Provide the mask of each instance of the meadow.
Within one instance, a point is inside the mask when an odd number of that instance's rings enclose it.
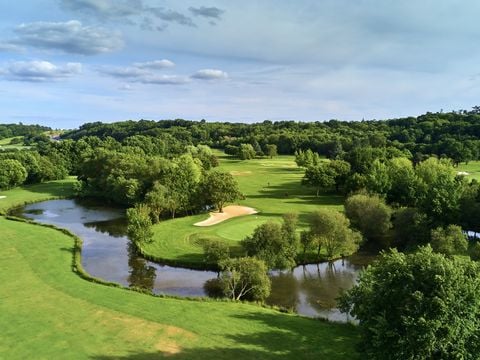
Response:
[[[337,210],[343,210],[343,197],[338,195],[321,194],[317,198],[314,189],[300,185],[304,170],[296,166],[293,156],[278,156],[271,159],[267,158],[248,160],[239,160],[228,157],[223,154],[219,156],[220,163],[219,170],[229,172],[233,175],[238,182],[240,191],[245,195],[245,199],[234,202],[237,204],[255,208],[259,213],[230,219],[219,224],[208,227],[199,227],[192,225],[208,218],[208,214],[203,214],[164,221],[154,226],[154,241],[142,249],[147,255],[173,263],[196,265],[203,261],[202,241],[213,239],[221,240],[229,244],[234,254],[239,251],[239,241],[252,233],[257,226],[269,220],[280,221],[283,214],[290,212],[296,212],[299,216],[299,228],[305,228],[307,221],[308,215],[320,207],[326,207]]]
[[[40,359],[149,359],[166,357],[173,359],[353,359],[358,338],[357,329],[351,325],[330,323],[284,313],[250,304],[214,301],[197,301],[169,298],[160,298],[120,288],[91,283],[79,277],[72,269],[74,242],[71,237],[57,230],[36,225],[13,221],[0,216],[0,268],[0,282],[2,286],[0,292],[0,358],[11,359],[35,358]],[[70,194],[72,179],[62,182],[54,182],[1,192],[6,198],[0,200],[3,210],[13,205]]]

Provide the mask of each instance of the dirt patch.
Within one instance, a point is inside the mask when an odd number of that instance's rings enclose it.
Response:
[[[230,174],[233,176],[247,176],[252,174],[252,172],[250,171],[230,171]]]
[[[249,215],[258,213],[254,208],[243,206],[235,205],[231,205],[224,208],[222,213],[218,212],[211,212],[209,219],[193,224],[196,226],[209,226],[217,224],[231,218],[245,215]]]

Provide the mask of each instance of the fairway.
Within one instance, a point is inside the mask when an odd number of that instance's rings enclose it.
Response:
[[[0,191],[0,196],[5,196],[5,198],[0,199],[0,214],[4,214],[8,210],[13,207],[22,205],[28,203],[41,201],[56,198],[73,197],[73,185],[76,181],[74,177],[70,177],[63,180],[59,180],[36,184],[31,185],[27,185],[9,190]]]
[[[0,358],[11,359],[147,359],[167,357],[171,359],[294,359],[352,359],[357,335],[356,328],[350,325],[333,324],[281,313],[253,305],[227,302],[163,299],[126,290],[92,283],[82,279],[71,271],[73,239],[56,230],[34,225],[6,220],[0,217],[1,238],[0,279],[1,283],[0,302]]]
[[[479,181],[480,181],[480,161],[472,161],[467,164],[463,163],[459,164],[456,170],[459,172],[467,172],[469,175],[466,176],[467,179],[475,179]]]
[[[296,166],[293,156],[278,156],[272,159],[265,158],[241,161],[226,156],[218,151],[220,161],[219,170],[231,173],[238,182],[240,191],[245,195],[245,199],[235,202],[240,205],[251,207],[257,210],[258,214],[244,216],[227,220],[219,224],[202,228],[194,226],[195,223],[208,219],[208,214],[198,215],[163,221],[154,226],[154,242],[146,245],[143,250],[146,254],[155,258],[186,265],[191,264],[200,264],[203,260],[202,241],[206,239],[217,239],[228,243],[233,253],[239,250],[239,241],[251,234],[257,226],[269,220],[280,221],[283,214],[290,212],[295,212],[299,214],[299,224],[301,228],[305,227],[308,215],[320,207],[326,207],[337,210],[343,210],[343,197],[338,195],[328,195],[322,194],[317,198],[313,189],[300,185],[304,170]]]

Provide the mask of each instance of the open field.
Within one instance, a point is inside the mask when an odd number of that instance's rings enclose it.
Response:
[[[242,161],[230,158],[223,155],[220,159],[219,169],[233,174],[238,182],[241,192],[245,194],[246,198],[237,202],[240,205],[251,207],[257,210],[258,214],[244,216],[227,220],[214,226],[200,228],[193,225],[198,222],[207,219],[209,215],[205,214],[164,221],[154,227],[155,234],[153,243],[145,246],[144,250],[148,255],[170,261],[177,261],[181,263],[197,263],[203,261],[202,239],[220,239],[228,243],[231,247],[233,252],[239,247],[238,242],[251,234],[257,226],[269,220],[280,221],[282,214],[289,212],[295,212],[299,213],[300,227],[305,226],[308,214],[321,207],[327,207],[338,210],[343,210],[343,197],[335,195],[322,195],[317,198],[313,189],[301,186],[300,182],[303,176],[303,170],[297,167],[292,156],[279,156],[272,159],[259,159]]]
[[[38,184],[28,185],[4,191],[0,191],[0,196],[5,196],[5,198],[0,198],[0,214],[4,213],[9,209],[15,206],[19,206],[25,204],[25,203],[36,202],[49,199],[63,197],[69,197],[73,196],[73,185],[76,180],[74,177],[70,177],[70,178]]]
[[[463,163],[459,164],[456,170],[459,172],[466,172],[470,174],[468,176],[467,174],[467,179],[475,179],[479,181],[480,181],[480,161],[472,161],[467,164]]]
[[[333,324],[281,313],[253,305],[237,303],[156,298],[148,295],[92,283],[82,279],[71,271],[73,244],[72,238],[56,230],[34,225],[6,220],[0,217],[0,268],[0,281],[2,285],[0,293],[0,358],[11,359],[88,359],[145,359],[162,358],[167,356],[171,359],[315,359],[354,359],[354,345],[357,340],[357,329],[349,325]]]

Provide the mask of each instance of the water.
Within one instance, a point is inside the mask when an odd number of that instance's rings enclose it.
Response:
[[[184,296],[206,296],[203,283],[217,277],[217,272],[193,270],[163,265],[146,260],[138,254],[126,235],[125,210],[74,200],[52,200],[29,205],[15,210],[14,215],[33,219],[39,222],[51,224],[70,230],[83,240],[82,255],[82,264],[85,270],[93,276],[124,285],[138,287],[150,290],[155,293]],[[270,275],[272,282],[272,291],[266,303],[292,309],[301,314],[314,317],[321,317],[336,321],[347,321],[346,316],[338,311],[335,300],[342,290],[348,289],[354,285],[361,269],[371,259],[359,256],[333,262],[296,267],[293,271],[283,272],[274,272]]]

